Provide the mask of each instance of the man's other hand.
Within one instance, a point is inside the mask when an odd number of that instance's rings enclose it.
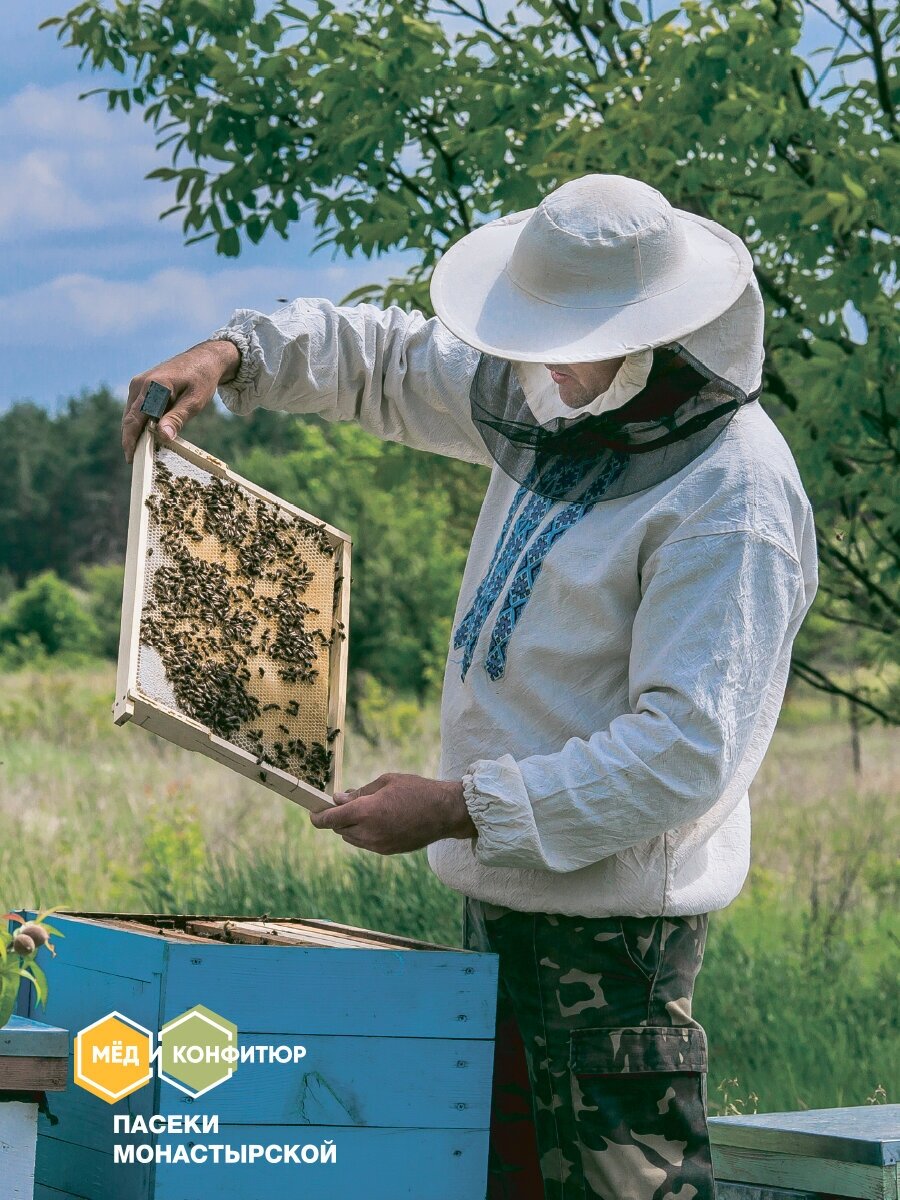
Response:
[[[240,352],[233,342],[225,340],[203,342],[134,377],[131,381],[122,422],[122,444],[127,463],[132,461],[138,440],[148,418],[140,409],[152,380],[172,391],[173,403],[158,423],[160,436],[173,439],[179,434],[187,421],[198,414],[211,401],[219,384],[227,382],[235,376],[240,364]]]
[[[335,807],[310,815],[311,823],[318,828],[331,829],[352,845],[385,855],[414,851],[442,838],[465,838],[477,836],[477,831],[465,805],[462,782],[443,782],[409,774],[385,774],[360,789],[334,794]]]

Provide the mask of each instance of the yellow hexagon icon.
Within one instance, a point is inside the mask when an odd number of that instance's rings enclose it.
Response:
[[[148,1030],[118,1012],[111,1012],[99,1020],[79,1031],[75,1038],[74,1083],[111,1105],[148,1083],[152,1079],[153,1036]]]

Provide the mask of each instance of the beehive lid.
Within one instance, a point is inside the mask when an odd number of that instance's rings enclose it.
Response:
[[[63,1090],[66,1085],[68,1069],[69,1039],[67,1030],[22,1017],[14,1016],[0,1031],[0,1097],[3,1092],[52,1091]]]
[[[897,1165],[900,1161],[900,1103],[710,1118],[709,1128],[717,1179],[804,1190],[842,1196],[881,1198],[897,1195],[889,1189],[896,1185]]]
[[[149,426],[141,438],[134,461],[115,715],[117,723],[131,720],[182,746],[199,751],[317,812],[326,807],[340,784],[346,681],[350,543],[347,535],[230,471],[227,465],[181,439],[160,444]]]

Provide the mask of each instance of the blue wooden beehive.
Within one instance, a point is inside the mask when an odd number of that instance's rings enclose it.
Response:
[[[711,1118],[709,1122],[711,1146],[719,1200],[830,1200],[845,1197],[857,1200],[897,1200],[900,1187],[900,1103]]]
[[[313,921],[296,924],[297,940],[321,938],[323,944],[277,944],[280,934],[256,945],[239,917],[224,936],[244,936],[244,942],[218,941],[189,932],[207,926],[224,930],[226,918],[161,918],[99,914],[54,914],[53,921],[65,934],[56,958],[46,964],[50,995],[40,1017],[75,1032],[116,1011],[152,1032],[199,1004],[237,1026],[240,1045],[304,1045],[307,1056],[298,1063],[243,1062],[228,1081],[195,1098],[158,1077],[112,1105],[76,1085],[52,1101],[54,1124],[42,1117],[36,1166],[36,1200],[260,1200],[264,1197],[340,1200],[364,1195],[369,1200],[483,1200],[485,1192],[497,973],[497,957]],[[304,1163],[115,1163],[112,1145],[126,1142],[160,1143],[334,1144],[336,1161]],[[218,1135],[113,1135],[113,1116],[217,1115]],[[338,944],[341,937],[362,941],[358,948]]]

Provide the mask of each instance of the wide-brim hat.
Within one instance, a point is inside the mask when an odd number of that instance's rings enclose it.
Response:
[[[673,343],[715,320],[738,300],[752,276],[752,258],[741,239],[718,223],[673,207],[660,192],[644,183],[623,176],[591,174],[562,185],[533,208],[492,221],[462,238],[441,257],[431,279],[431,299],[437,316],[458,338],[488,354],[517,361],[565,364],[610,359]]]

